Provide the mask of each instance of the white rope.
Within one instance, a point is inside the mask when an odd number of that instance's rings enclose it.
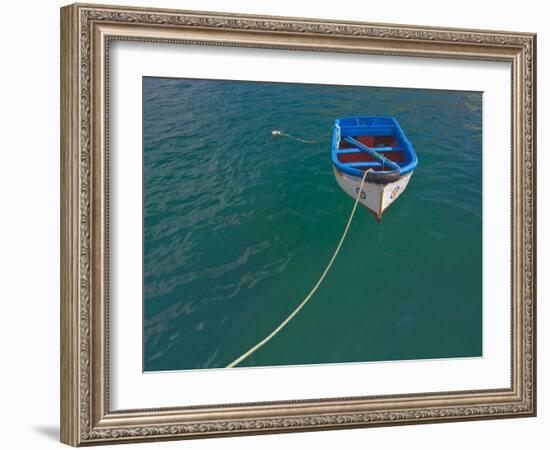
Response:
[[[276,328],[266,337],[248,351],[226,366],[226,368],[231,368],[237,365],[264,345],[269,341],[291,321],[306,304],[314,294],[320,286],[330,269],[337,256],[346,237],[356,211],[367,174],[371,169],[365,171],[361,181],[360,187],[357,194],[354,205],[343,233],[337,246],[327,266],[319,279],[312,289],[305,298],[291,314]]]

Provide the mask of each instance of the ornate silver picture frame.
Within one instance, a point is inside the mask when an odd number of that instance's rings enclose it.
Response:
[[[61,8],[61,441],[72,446],[284,432],[293,432],[361,427],[534,416],[536,411],[536,35],[529,33],[441,28],[234,14],[75,4]],[[412,392],[393,395],[365,395],[361,391],[351,397],[291,399],[220,404],[117,410],[110,405],[109,298],[109,185],[109,68],[110,46],[117,41],[153,42],[160,44],[203,45],[303,52],[323,52],[459,60],[474,64],[478,61],[509,62],[511,69],[511,165],[510,184],[511,298],[501,300],[510,304],[510,387],[478,390]]]

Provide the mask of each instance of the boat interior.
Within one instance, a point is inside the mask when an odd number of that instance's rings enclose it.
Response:
[[[351,168],[361,170],[371,169],[375,171],[388,171],[395,165],[402,167],[411,162],[411,155],[406,149],[401,130],[396,126],[391,118],[377,117],[375,118],[356,118],[340,119],[339,123],[340,129],[336,155],[338,162]],[[379,158],[375,154],[369,153],[368,148],[384,158]]]

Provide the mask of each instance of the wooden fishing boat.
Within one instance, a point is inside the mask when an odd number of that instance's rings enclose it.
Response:
[[[356,116],[336,119],[333,130],[332,147],[331,153],[334,173],[337,181],[342,190],[355,199],[359,194],[359,202],[371,211],[379,222],[385,210],[404,192],[418,163],[416,153],[394,117],[366,116]],[[363,189],[359,192],[360,186],[366,170],[367,172]]]

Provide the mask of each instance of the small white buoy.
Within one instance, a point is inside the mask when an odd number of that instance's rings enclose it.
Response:
[[[293,139],[299,142],[307,144],[315,144],[319,142],[300,138],[287,133],[283,130],[272,130],[271,134],[273,135],[271,136],[283,136],[289,138],[289,139]]]

